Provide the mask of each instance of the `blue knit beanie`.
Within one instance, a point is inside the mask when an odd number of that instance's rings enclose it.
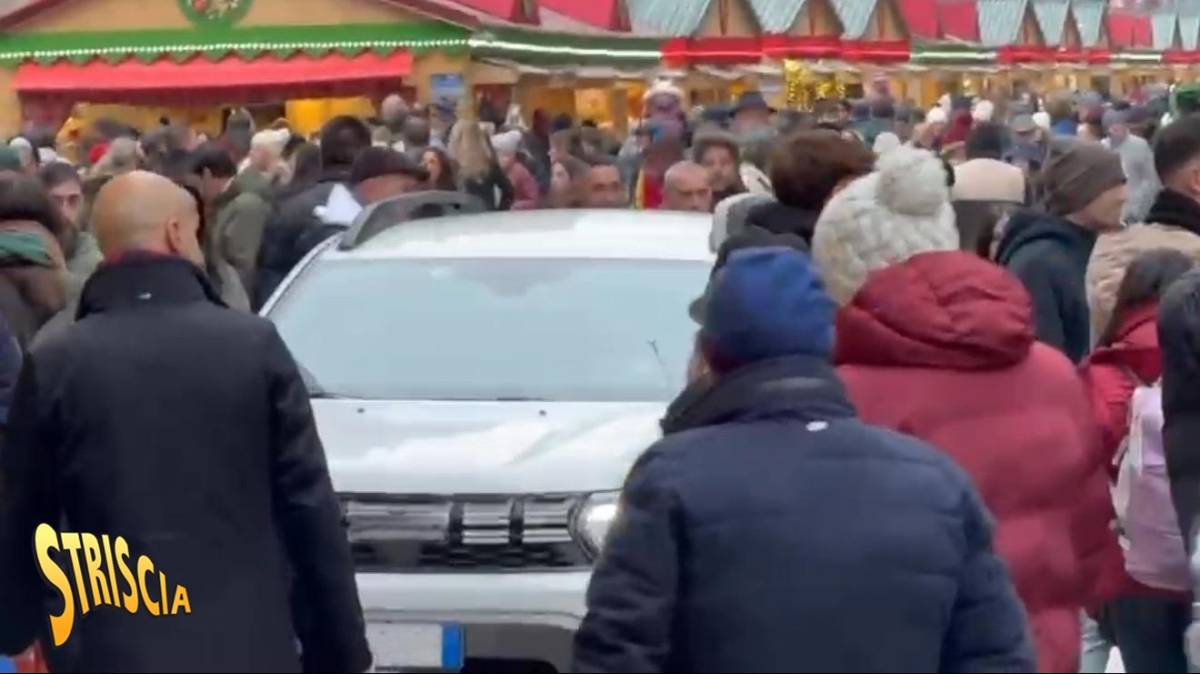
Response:
[[[740,250],[730,255],[727,263],[713,278],[701,335],[703,346],[727,364],[743,365],[778,357],[803,354],[830,357],[834,344],[834,323],[836,305],[828,295],[808,256],[792,248],[771,247]]]

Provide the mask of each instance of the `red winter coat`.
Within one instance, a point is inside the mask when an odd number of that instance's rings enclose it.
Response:
[[[974,480],[997,522],[995,546],[1008,567],[1028,612],[1041,672],[1077,672],[1080,649],[1079,612],[1088,600],[1108,531],[1109,493],[1099,451],[1099,439],[1083,387],[1072,364],[1055,349],[1035,342],[1031,302],[1020,281],[1001,268],[961,251],[922,254],[872,275],[837,319],[839,372],[864,420],[916,436],[942,449],[959,463]]]
[[[1088,390],[1094,414],[1101,427],[1103,459],[1111,481],[1116,479],[1115,456],[1129,429],[1130,400],[1140,382],[1155,382],[1162,376],[1162,360],[1158,342],[1157,321],[1157,304],[1133,310],[1123,319],[1111,345],[1097,349],[1081,367],[1082,376]],[[1190,601],[1190,595],[1169,592],[1148,587],[1132,579],[1125,571],[1124,556],[1115,535],[1109,535],[1100,566],[1100,573],[1093,592],[1094,604],[1088,608],[1098,609],[1102,603],[1120,596],[1136,595],[1175,598],[1182,602]],[[1111,521],[1116,518],[1110,502],[1107,518]]]

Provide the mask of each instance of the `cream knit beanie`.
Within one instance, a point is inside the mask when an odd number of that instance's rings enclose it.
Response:
[[[946,182],[947,175],[943,163],[929,152],[906,146],[888,152],[878,160],[875,172],[856,180],[835,195],[826,206],[817,222],[813,240],[813,257],[821,272],[831,296],[840,304],[847,304],[866,281],[870,273],[904,261],[921,252],[959,249],[959,236]]]

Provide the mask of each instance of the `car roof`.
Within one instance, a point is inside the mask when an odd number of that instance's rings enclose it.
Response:
[[[607,258],[711,261],[714,257],[707,244],[713,216],[697,213],[626,210],[557,210],[494,212],[414,220],[392,226],[350,250],[329,249],[321,256],[327,259],[457,258]]]

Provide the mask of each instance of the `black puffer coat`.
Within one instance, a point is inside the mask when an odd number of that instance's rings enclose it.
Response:
[[[1196,549],[1197,535],[1200,524],[1200,271],[1193,271],[1174,284],[1163,297],[1159,305],[1158,333],[1163,362],[1163,408],[1165,423],[1163,439],[1172,494],[1181,530],[1191,553]]]

